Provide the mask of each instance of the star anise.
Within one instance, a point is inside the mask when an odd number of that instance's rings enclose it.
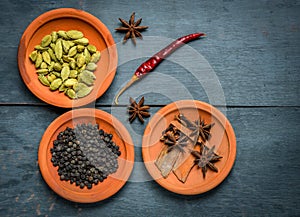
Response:
[[[186,147],[188,143],[188,137],[181,133],[179,130],[173,128],[165,132],[160,140],[164,142],[164,144],[168,145],[169,146],[168,151],[169,152],[174,149],[178,149],[181,152],[185,152],[184,147]]]
[[[142,20],[142,18],[138,19],[136,22],[134,21],[135,17],[135,13],[134,11],[130,17],[129,23],[128,21],[127,23],[124,19],[120,18],[119,19],[123,26],[115,29],[115,30],[119,31],[123,31],[127,32],[124,37],[123,39],[123,43],[125,43],[129,37],[130,38],[131,38],[134,44],[136,44],[136,37],[138,37],[142,38],[142,34],[139,32],[148,28],[148,26],[139,26]]]
[[[197,120],[194,122],[192,122],[183,115],[181,114],[180,114],[175,118],[182,123],[184,123],[187,127],[195,132],[199,133],[199,136],[202,138],[203,142],[207,141],[211,137],[211,133],[210,132],[211,128],[216,124],[214,123],[206,124],[203,119]]]
[[[144,123],[144,118],[150,117],[150,113],[148,111],[150,108],[150,106],[144,105],[144,97],[142,97],[138,103],[132,98],[130,96],[130,106],[128,107],[128,111],[130,115],[129,120],[131,124],[137,116],[141,123]]]
[[[202,169],[203,177],[204,178],[205,178],[207,170],[207,168],[210,168],[212,171],[217,172],[218,172],[217,166],[216,168],[214,164],[214,163],[222,158],[223,157],[218,155],[214,152],[215,146],[209,149],[208,147],[204,145],[203,147],[202,147],[200,152],[196,151],[192,151],[191,154],[193,154],[196,158],[194,162],[198,167]]]
[[[200,137],[201,137],[204,142],[208,140],[209,138],[210,140],[211,134],[210,132],[211,128],[216,124],[214,123],[206,124],[203,119],[202,121],[200,118],[200,120],[196,120],[195,123],[197,129],[198,127]]]

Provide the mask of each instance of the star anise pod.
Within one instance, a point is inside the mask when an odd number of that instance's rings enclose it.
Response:
[[[199,134],[204,142],[208,140],[209,138],[210,140],[211,134],[210,132],[211,128],[216,124],[214,123],[206,124],[204,121],[204,120],[199,119],[201,120],[197,120],[195,121],[196,127],[197,129],[198,127],[199,133]]]
[[[128,111],[130,115],[129,120],[131,124],[137,116],[141,123],[144,123],[144,118],[150,117],[150,113],[148,111],[150,108],[150,106],[144,105],[144,97],[142,97],[138,103],[132,98],[130,96],[130,106],[128,107]]]
[[[193,133],[199,133],[199,136],[202,138],[203,142],[208,141],[211,136],[211,135],[210,131],[212,127],[213,127],[215,123],[206,124],[203,119],[197,120],[194,122],[192,122],[183,115],[181,114],[180,114],[175,118],[182,123],[187,127],[193,131],[195,132]],[[196,134],[191,134],[194,135]]]
[[[131,38],[134,44],[136,44],[136,37],[138,37],[142,38],[142,34],[139,32],[148,28],[148,26],[139,26],[142,20],[142,18],[138,19],[135,23],[135,13],[134,11],[130,17],[129,23],[128,21],[127,23],[124,19],[120,18],[119,19],[123,26],[115,29],[115,30],[119,31],[123,31],[127,32],[124,37],[123,39],[123,43],[125,43],[129,37],[130,38]]]
[[[178,149],[181,152],[185,152],[184,147],[186,147],[188,143],[188,137],[183,134],[179,131],[175,129],[172,129],[172,130],[165,132],[163,136],[160,140],[164,142],[164,144],[168,145],[169,146],[168,151],[169,152],[174,149]]]
[[[213,171],[216,172],[218,172],[217,166],[216,168],[214,164],[217,160],[218,162],[222,157],[218,155],[214,152],[215,146],[209,149],[207,146],[203,146],[200,152],[196,151],[193,151],[190,153],[196,157],[195,161],[194,161],[197,166],[202,169],[203,177],[204,178],[205,178],[208,167],[209,168]]]

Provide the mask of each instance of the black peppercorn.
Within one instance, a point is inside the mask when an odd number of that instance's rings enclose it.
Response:
[[[62,181],[69,181],[72,185],[73,183],[83,189],[86,185],[87,189],[91,189],[93,185],[97,185],[99,182],[103,182],[109,174],[116,172],[118,165],[118,157],[121,153],[118,146],[112,141],[113,135],[105,132],[102,129],[98,130],[99,126],[98,124],[93,125],[91,124],[79,124],[73,129],[68,127],[63,131],[58,134],[57,139],[53,141],[53,148],[50,149],[50,153],[52,154],[51,161],[54,167],[58,166],[58,174]]]

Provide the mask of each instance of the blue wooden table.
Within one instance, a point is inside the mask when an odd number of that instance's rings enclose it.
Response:
[[[1,62],[0,73],[0,127],[0,216],[300,216],[300,165],[299,161],[300,97],[300,1],[269,0],[241,1],[228,0],[172,1],[141,1],[134,3],[130,1],[71,1],[1,0],[0,5],[1,10],[0,21],[0,58]],[[109,112],[118,118],[127,128],[133,139],[135,147],[135,164],[133,172],[128,182],[117,194],[106,200],[92,204],[79,204],[65,200],[52,191],[43,180],[37,162],[37,153],[40,140],[47,127],[55,118],[69,110],[55,107],[42,102],[29,91],[20,77],[17,62],[17,53],[19,41],[25,29],[36,17],[49,10],[63,7],[71,7],[87,11],[101,20],[111,32],[117,45],[119,56],[119,63],[114,81],[105,94],[89,106]],[[197,99],[212,104],[221,110],[230,121],[235,131],[237,140],[237,155],[234,167],[225,181],[216,188],[204,194],[193,196],[183,196],[172,193],[164,189],[151,179],[144,167],[141,155],[141,143],[144,129],[148,121],[143,125],[137,122],[130,125],[127,120],[126,109],[129,96],[139,98],[143,95],[150,106],[152,115],[162,107],[174,101],[184,99]],[[129,80],[135,70],[143,61],[174,39],[186,34],[200,31],[205,32],[207,37],[190,43],[161,64],[152,74],[132,87],[121,97],[119,106],[113,105],[113,98],[122,85]],[[128,20],[133,11],[143,19],[142,24],[150,26],[148,30],[143,32],[144,40],[138,40],[136,47],[129,41],[125,44],[120,43],[124,35],[113,30],[119,25],[118,17]]]

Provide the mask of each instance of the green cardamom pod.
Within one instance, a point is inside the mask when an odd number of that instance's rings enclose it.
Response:
[[[97,67],[97,64],[93,62],[91,62],[87,64],[86,69],[87,70],[91,71],[95,71]]]
[[[44,47],[46,47],[51,43],[52,39],[51,35],[47,35],[45,36],[44,36],[41,42],[41,46]]]
[[[58,36],[62,38],[68,40],[66,39],[70,39],[69,38],[66,33],[65,31],[61,30],[57,32]]]
[[[84,64],[80,69],[79,67],[77,71],[79,72],[77,73],[80,73],[85,70],[86,66],[86,64]]]
[[[74,46],[73,47],[69,49],[68,56],[72,57],[76,55],[77,53],[77,48],[78,47]]]
[[[73,41],[68,41],[68,42],[70,46],[70,48],[76,45],[75,44]]]
[[[50,90],[55,90],[59,88],[62,83],[62,80],[60,78],[56,78],[58,79],[53,80],[50,86]]]
[[[29,56],[32,62],[35,62],[37,58],[37,54],[38,54],[37,50],[34,50]]]
[[[56,30],[55,32],[54,30],[51,34],[52,39],[52,43],[55,43],[58,37]]]
[[[52,75],[53,74],[57,77],[61,77],[61,73],[60,73],[56,71],[52,71]]]
[[[73,87],[73,84],[74,86],[77,82],[78,83],[77,79],[73,78],[69,79],[67,79],[64,83],[65,86],[68,87]]]
[[[47,50],[49,54],[51,59],[55,62],[57,62],[57,59],[55,55],[53,50],[51,49],[53,48],[50,48]]]
[[[85,48],[83,54],[85,58],[85,62],[87,65],[90,61],[91,57],[91,55],[87,48]]]
[[[70,48],[70,46],[68,42],[69,41],[62,40],[62,45],[64,53],[66,53],[67,54]]]
[[[42,47],[41,45],[36,45],[34,48],[39,51],[45,51],[49,48],[46,47]]]
[[[81,67],[85,64],[85,56],[84,58],[83,54],[79,54],[81,55],[78,55],[76,62],[78,67],[80,68]]]
[[[63,92],[68,89],[66,86],[65,87],[63,83],[59,88],[59,92]]]
[[[78,71],[76,70],[71,70],[69,76],[71,78],[76,78],[78,74]]]
[[[93,54],[93,52],[94,54],[97,50],[96,46],[89,44],[87,47],[88,51]]]
[[[41,53],[38,53],[37,56],[35,63],[35,67],[37,68],[41,67],[40,66],[43,61],[43,59]]]
[[[72,69],[76,69],[76,62],[75,61],[71,61],[69,64],[69,65]]]
[[[76,48],[77,48],[77,52],[80,53],[84,51],[85,47],[82,45],[77,45]]]
[[[69,68],[69,63],[65,62],[63,62],[62,67],[64,67],[68,66]]]
[[[61,71],[61,77],[64,82],[67,78],[68,78],[70,73],[70,69],[69,66],[64,66]]]
[[[89,44],[89,40],[86,38],[79,38],[81,39],[74,40],[74,42],[75,44],[84,45],[84,46]]]
[[[53,70],[53,69],[55,62],[52,61],[48,67],[49,72],[52,72]]]
[[[42,62],[40,66],[41,69],[47,69],[48,67],[48,65],[44,62]]]
[[[49,73],[49,70],[47,69],[39,69],[35,71],[39,74],[45,75]]]
[[[69,38],[74,39],[78,39],[83,38],[83,33],[77,30],[69,30],[71,31],[67,31],[66,33]]]
[[[63,61],[67,63],[71,62],[75,62],[75,59],[72,58],[66,55],[63,55],[62,60],[63,58]]]
[[[47,51],[43,51],[45,52],[42,52],[42,56],[45,63],[46,62],[49,66],[51,62],[51,58],[48,52]]]
[[[73,89],[69,89],[66,91],[66,95],[72,99],[75,99],[77,97],[75,91]]]
[[[73,90],[74,88],[75,92],[77,92],[81,89],[86,87],[88,86],[83,83],[77,83],[73,85]]]
[[[96,51],[96,53],[94,53],[91,57],[90,61],[96,63],[100,60],[101,55],[100,51]]]
[[[61,71],[62,69],[62,67],[60,63],[56,62],[54,65],[54,67],[53,67],[55,71]]]
[[[85,70],[78,75],[78,80],[80,83],[84,83],[88,85],[89,86],[93,85],[95,79],[96,79],[95,75],[92,72]]]
[[[55,47],[55,54],[57,59],[60,60],[61,60],[63,53],[62,43],[61,40],[57,40]]]
[[[50,86],[50,84],[48,80],[44,75],[40,74],[38,77],[39,81],[44,85],[46,86]]]
[[[55,49],[55,47],[56,43],[52,43],[48,46],[54,51]]]
[[[81,98],[86,96],[92,91],[93,87],[89,87],[86,85],[82,83],[78,83],[77,85],[74,85],[74,89],[76,93],[78,98]]]
[[[48,81],[51,83],[56,79],[56,76],[53,74],[51,74],[47,76]]]

